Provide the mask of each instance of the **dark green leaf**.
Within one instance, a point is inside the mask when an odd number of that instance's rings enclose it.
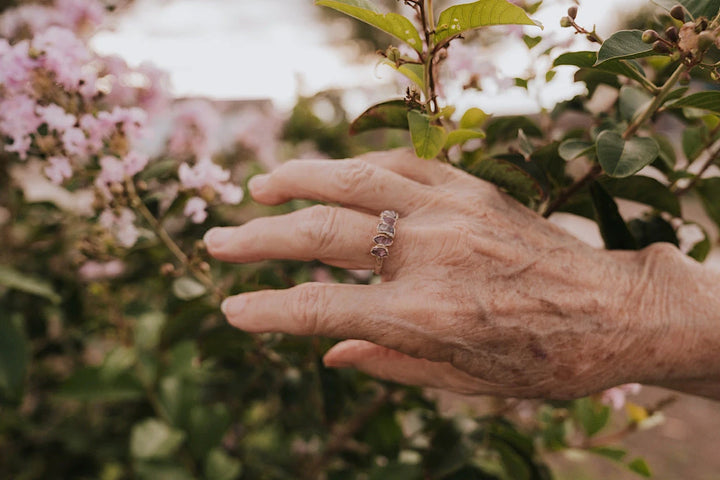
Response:
[[[188,431],[189,434],[188,439],[190,450],[196,458],[201,458],[208,454],[212,449],[219,446],[225,433],[231,425],[231,421],[230,414],[226,406],[222,404],[216,405],[197,405],[191,408]]]
[[[617,205],[614,200],[604,189],[599,183],[594,182],[590,188],[596,219],[603,239],[608,250],[637,250],[637,245],[635,240],[619,212]]]
[[[575,401],[573,408],[573,416],[582,427],[588,437],[592,437],[604,428],[608,423],[611,411],[609,407],[593,399],[587,397]]]
[[[500,141],[514,140],[518,136],[518,131],[522,129],[526,136],[540,138],[543,136],[542,130],[530,119],[524,116],[511,116],[507,117],[500,117],[490,120],[486,128],[487,141],[490,145]]]
[[[439,45],[448,39],[457,36],[468,30],[491,25],[509,25],[513,24],[524,25],[539,25],[530,19],[522,8],[505,0],[482,0],[470,3],[452,6],[443,11],[439,17],[436,30],[435,40]]]
[[[424,477],[421,465],[416,464],[390,463],[388,465],[382,466],[377,466],[372,469],[369,474],[369,480],[386,480],[390,479],[395,480],[418,480]]]
[[[670,108],[691,108],[709,111],[720,115],[720,91],[705,91],[686,96],[678,100],[667,105]]]
[[[702,16],[704,16],[711,19],[716,16],[720,8],[720,0],[651,0],[655,3],[663,7],[669,11],[676,5],[679,4],[683,5],[690,13],[695,18]]]
[[[25,333],[21,317],[9,317],[6,312],[0,312],[0,400],[5,400],[16,403],[22,399],[29,358],[28,342]]]
[[[630,123],[639,112],[644,111],[652,100],[652,96],[645,91],[631,86],[624,86],[620,89],[619,104],[619,110],[621,118]]]
[[[695,190],[700,197],[707,213],[712,220],[720,227],[720,177],[713,177],[699,180],[695,186]]]
[[[638,30],[622,30],[614,34],[604,42],[598,53],[597,65],[611,60],[640,58],[655,55],[652,45],[646,43],[642,41],[642,31]]]
[[[145,391],[140,381],[129,372],[122,373],[111,376],[107,375],[98,367],[88,367],[77,371],[64,383],[59,392],[60,396],[82,401],[106,401],[110,402],[139,400],[145,397]]]
[[[350,134],[353,135],[372,130],[382,128],[394,128],[408,130],[408,107],[404,100],[394,100],[375,105],[364,112],[350,125]]]
[[[628,468],[632,471],[644,477],[649,477],[653,476],[646,462],[641,458],[637,458],[628,464]]]
[[[528,48],[529,49],[531,49],[538,45],[542,40],[542,36],[538,36],[532,37],[527,35],[523,35],[523,40]]]
[[[618,462],[623,460],[627,453],[626,451],[620,448],[602,446],[600,447],[593,447],[589,449],[589,451],[596,454],[613,460]]]
[[[606,178],[599,181],[602,185],[611,196],[633,201],[651,206],[658,210],[667,212],[676,217],[681,217],[681,207],[678,198],[671,192],[667,186],[652,178],[638,175],[625,178]]]
[[[666,242],[679,247],[679,242],[675,230],[670,223],[658,215],[652,215],[641,219],[634,219],[628,223],[628,227],[632,233],[636,240],[639,248],[644,248],[654,243]]]
[[[658,157],[659,151],[657,143],[651,138],[634,137],[628,140],[623,139],[621,135],[614,131],[606,130],[599,135],[597,141],[597,154],[599,162],[607,174],[614,177],[626,177],[632,175],[651,163]]]
[[[655,167],[666,173],[673,171],[677,162],[677,158],[674,145],[667,136],[660,134],[655,134],[653,137],[658,145],[659,149],[659,154],[658,159],[654,164]]]
[[[523,203],[527,203],[531,199],[539,198],[542,194],[542,189],[538,183],[528,172],[508,161],[498,158],[490,157],[486,157],[478,160],[470,166],[470,172],[474,175],[496,185]]]
[[[576,66],[582,68],[593,68],[608,73],[622,75],[635,80],[640,81],[643,76],[642,67],[634,61],[624,60],[612,60],[601,63],[603,64],[596,65],[598,58],[598,53],[591,51],[582,51],[578,52],[570,52],[562,54],[556,59],[553,65],[554,67],[566,65],[569,66]]]
[[[314,4],[328,7],[344,13],[364,22],[376,27],[389,34],[407,43],[418,52],[422,52],[423,43],[417,30],[410,20],[401,15],[394,13],[381,14],[372,3],[366,0],[316,0]]]
[[[699,224],[695,224],[699,228],[700,228],[704,236],[702,240],[695,244],[692,249],[688,252],[688,256],[689,256],[699,262],[704,262],[707,258],[712,248],[710,237],[705,229]]]
[[[49,283],[37,277],[28,275],[18,271],[12,267],[4,265],[0,265],[0,285],[8,288],[18,290],[33,295],[45,298],[56,304],[60,303],[61,297],[57,294]]]
[[[589,142],[577,139],[569,139],[560,144],[559,149],[559,154],[565,161],[571,161],[594,152],[595,148],[595,145]]]
[[[429,116],[413,110],[407,113],[408,121],[413,144],[417,155],[422,158],[429,159],[434,159],[440,152],[446,143],[447,134],[444,128],[440,126],[433,125]]]

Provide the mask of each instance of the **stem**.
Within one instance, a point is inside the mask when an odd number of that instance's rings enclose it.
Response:
[[[588,173],[572,185],[562,191],[559,195],[546,209],[543,213],[544,218],[548,218],[569,200],[572,196],[602,175],[602,169],[599,164],[595,164]]]
[[[694,188],[696,184],[700,181],[704,173],[717,161],[720,156],[720,144],[714,151],[710,152],[707,159],[699,171],[696,175],[686,186],[681,188],[677,188],[677,182],[671,188],[676,196],[680,196],[684,195]]]
[[[662,105],[673,88],[680,79],[682,75],[688,68],[684,65],[680,65],[668,79],[658,92],[655,98],[645,111],[631,123],[623,134],[623,139],[627,140],[634,135],[641,126],[655,114]]]
[[[423,92],[431,114],[437,113],[439,109],[435,92],[436,88],[435,81],[435,57],[436,51],[434,43],[434,23],[433,0],[423,0],[418,3],[420,16],[424,33],[427,50],[422,56],[422,60],[424,65],[424,75],[425,91]]]
[[[171,237],[153,214],[148,209],[138,194],[134,183],[131,179],[127,179],[126,184],[127,191],[132,207],[136,209],[151,227],[154,232],[163,243],[170,251],[184,266],[199,281],[221,301],[226,295],[214,283],[212,278],[192,263],[188,257]]]

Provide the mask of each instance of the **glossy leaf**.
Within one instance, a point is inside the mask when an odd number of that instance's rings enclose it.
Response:
[[[147,419],[133,427],[130,439],[130,451],[132,456],[137,459],[157,459],[168,458],[176,452],[182,443],[185,437],[184,433],[171,427],[165,423],[158,419]]]
[[[669,213],[676,217],[681,217],[681,207],[678,198],[671,192],[669,188],[653,178],[637,175],[625,178],[606,178],[599,181],[611,196],[633,201],[650,206],[658,210]]]
[[[460,129],[452,131],[448,134],[447,139],[445,144],[445,148],[449,148],[456,145],[460,145],[465,143],[470,140],[475,139],[481,139],[486,137],[485,133],[481,131],[466,129]]]
[[[61,302],[61,298],[54,290],[48,282],[40,278],[23,273],[9,266],[4,265],[0,265],[0,285],[12,289],[24,292],[33,295],[45,298],[56,304]]]
[[[13,402],[19,402],[23,394],[29,359],[29,345],[24,330],[21,316],[12,318],[4,312],[0,312],[0,400],[5,400]]]
[[[375,105],[364,112],[350,125],[350,134],[354,135],[371,130],[383,128],[394,128],[407,130],[409,128],[408,121],[408,107],[404,100],[394,100]]]
[[[651,138],[634,137],[628,140],[623,139],[621,135],[614,131],[606,130],[597,137],[597,154],[599,162],[607,174],[614,177],[626,177],[636,173],[646,166],[651,164],[659,155],[659,149],[657,143]]]
[[[491,116],[482,110],[478,108],[469,108],[463,115],[459,123],[459,127],[462,129],[473,129],[481,127]]]
[[[394,62],[386,59],[381,63],[387,65],[399,72],[413,82],[420,90],[424,90],[425,86],[424,77],[424,66],[422,65],[408,63],[397,66]]]
[[[706,212],[711,219],[720,227],[720,177],[713,177],[699,180],[695,186],[695,190],[701,199]]]
[[[582,68],[593,68],[605,72],[625,76],[632,79],[640,81],[642,75],[642,67],[636,62],[629,60],[612,60],[597,64],[598,60],[598,56],[597,52],[591,51],[581,51],[577,52],[569,52],[562,54],[554,61],[553,66],[576,66]]]
[[[599,51],[596,66],[611,60],[640,58],[655,55],[652,45],[646,43],[642,41],[642,31],[638,30],[624,30],[615,33],[605,41]]]
[[[440,152],[444,146],[447,138],[447,133],[443,127],[432,124],[430,117],[417,111],[409,111],[407,115],[409,127],[414,148],[417,155],[422,158],[429,159],[435,158]]]
[[[720,9],[720,0],[651,0],[655,3],[670,11],[675,5],[679,4],[683,5],[690,13],[695,18],[702,16],[709,18],[713,18],[717,14]]]
[[[652,215],[644,218],[634,219],[628,223],[628,227],[636,240],[637,244],[639,248],[644,248],[654,243],[664,242],[679,246],[679,242],[675,231],[671,224],[659,215]]]
[[[618,105],[621,118],[630,123],[638,113],[644,111],[652,100],[653,97],[645,91],[631,86],[623,86],[620,90]]]
[[[558,152],[563,159],[567,161],[571,161],[583,156],[585,156],[595,151],[595,145],[589,142],[577,139],[570,139],[560,144]]]
[[[618,206],[614,200],[599,183],[596,182],[591,185],[590,189],[597,222],[603,239],[608,250],[637,250],[637,244],[628,227],[619,212]]]
[[[498,117],[489,121],[485,129],[488,143],[493,144],[500,141],[505,141],[517,139],[518,131],[522,129],[527,137],[532,137],[539,138],[543,136],[543,132],[536,123],[527,117],[523,116],[510,116],[506,117]]]
[[[720,92],[716,91],[706,91],[688,95],[678,100],[667,105],[670,108],[693,108],[712,112],[720,115]]]
[[[505,0],[481,0],[475,2],[452,6],[443,11],[439,17],[436,30],[435,41],[440,44],[469,30],[491,25],[540,25],[528,17],[523,9]]]
[[[492,183],[504,190],[509,194],[525,204],[531,199],[538,198],[542,195],[542,189],[538,183],[528,172],[508,161],[500,158],[486,157],[477,161],[470,166],[470,172],[476,176]]]
[[[410,20],[403,16],[395,13],[381,14],[372,3],[366,0],[316,0],[314,4],[328,7],[346,14],[371,25],[405,42],[417,51],[422,52],[423,43],[417,30]]]

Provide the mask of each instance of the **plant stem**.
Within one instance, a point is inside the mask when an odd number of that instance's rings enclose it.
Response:
[[[701,179],[703,175],[720,157],[720,146],[719,146],[711,152],[709,152],[708,158],[694,178],[684,187],[680,188],[677,188],[677,183],[673,184],[671,188],[676,196],[681,196],[686,194],[696,186]]]
[[[423,0],[418,3],[419,11],[425,38],[426,50],[422,56],[422,60],[424,65],[424,79],[425,87],[424,91],[425,99],[429,108],[429,113],[434,114],[439,110],[437,100],[435,78],[435,56],[436,52],[434,38],[434,23],[433,0]]]
[[[543,213],[543,217],[548,218],[567,202],[572,196],[581,190],[586,186],[598,178],[602,175],[602,169],[599,164],[595,164],[587,174],[561,192],[555,200],[547,207]]]

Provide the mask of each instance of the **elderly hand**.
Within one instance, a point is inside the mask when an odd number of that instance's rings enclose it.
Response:
[[[369,254],[381,211],[389,209],[400,213],[396,237],[382,271],[382,283],[373,285],[305,284],[286,290],[253,292],[230,297],[223,304],[224,313],[235,327],[251,332],[281,332],[346,339],[326,353],[325,364],[332,367],[354,367],[380,378],[466,393],[521,397],[574,398],[626,382],[662,382],[685,377],[687,369],[702,368],[697,358],[681,352],[697,345],[696,330],[675,328],[668,313],[668,278],[658,266],[665,261],[686,268],[682,255],[663,245],[640,252],[612,252],[591,248],[488,184],[447,164],[417,159],[409,150],[370,154],[358,159],[290,161],[270,174],[252,178],[249,189],[255,201],[272,206],[297,197],[341,204],[337,206],[316,206],[281,216],[255,219],[239,227],[213,229],[205,236],[209,252],[221,261],[252,262],[267,259],[319,260],[327,264],[350,269],[373,269],[376,260]]]

